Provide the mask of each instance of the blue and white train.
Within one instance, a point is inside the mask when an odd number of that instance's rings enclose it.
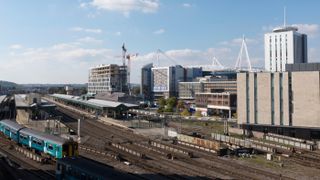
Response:
[[[51,157],[59,159],[65,157],[69,157],[78,156],[78,146],[77,142],[76,142],[59,137],[52,135],[47,134],[24,127],[13,121],[9,120],[2,120],[0,123],[0,131],[7,137],[19,144],[35,151],[39,153],[43,153]]]

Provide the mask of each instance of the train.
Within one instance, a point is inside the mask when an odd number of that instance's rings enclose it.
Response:
[[[73,157],[78,156],[78,144],[77,142],[52,135],[43,133],[32,129],[30,129],[15,122],[10,120],[0,120],[0,131],[8,138],[14,141],[18,144],[28,148],[46,157],[50,158],[59,159],[65,157]]]

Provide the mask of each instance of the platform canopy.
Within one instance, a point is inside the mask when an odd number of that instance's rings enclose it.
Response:
[[[54,98],[60,99],[65,101],[73,103],[90,107],[96,109],[101,109],[99,110],[110,108],[118,108],[123,107],[128,109],[138,107],[139,105],[127,103],[110,101],[104,100],[95,99],[85,100],[78,96],[67,95],[63,94],[52,94],[54,95],[50,95]]]

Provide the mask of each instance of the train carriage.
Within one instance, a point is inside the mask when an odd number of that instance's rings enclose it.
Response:
[[[21,138],[27,137],[27,139],[24,139],[20,141],[20,143],[25,145],[32,149],[36,149],[40,152],[44,153],[56,158],[60,158],[70,156],[77,156],[78,154],[77,143],[69,140],[65,139],[52,135],[46,134],[30,129],[24,129],[20,131],[20,138],[23,139]]]
[[[16,142],[19,142],[19,132],[20,130],[25,128],[25,127],[18,124],[13,121],[9,120],[4,120],[0,121],[0,127],[1,133],[2,131],[4,135],[10,138]]]
[[[2,120],[0,123],[0,130],[4,135],[18,143],[35,151],[39,153],[45,154],[58,159],[60,158],[78,156],[78,143],[71,140],[69,140],[56,136],[44,133],[24,127],[13,121],[9,120]]]

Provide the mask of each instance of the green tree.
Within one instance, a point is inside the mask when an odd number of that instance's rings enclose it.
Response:
[[[181,100],[179,100],[177,104],[177,108],[180,112],[181,111],[185,108],[184,102]]]
[[[181,116],[190,116],[190,112],[186,109],[185,109],[181,112]]]
[[[177,103],[177,101],[176,97],[171,97],[167,99],[167,104],[166,102],[167,106],[175,107]]]
[[[166,106],[164,110],[166,112],[173,112],[173,106],[170,105],[166,105]]]
[[[164,107],[159,107],[157,111],[159,113],[163,113],[164,111]]]
[[[195,114],[196,117],[202,117],[201,111],[196,111]]]
[[[161,98],[158,100],[159,104],[160,107],[165,107],[166,103],[166,100],[164,98]]]
[[[232,117],[235,118],[237,118],[237,113],[233,113]]]

